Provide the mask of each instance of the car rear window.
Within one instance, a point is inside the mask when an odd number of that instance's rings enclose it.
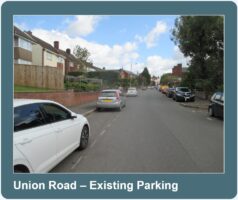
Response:
[[[106,92],[101,92],[100,97],[116,97],[116,95],[117,97],[116,92],[110,91]]]

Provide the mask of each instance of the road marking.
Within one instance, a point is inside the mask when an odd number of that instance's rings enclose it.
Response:
[[[214,120],[209,117],[207,117],[207,120],[213,121],[211,120]]]
[[[197,111],[193,110],[191,111],[194,113]]]
[[[96,140],[90,145],[90,149],[91,148],[96,144]]]
[[[83,157],[82,156],[80,157],[79,158],[76,162],[71,168],[72,169],[74,169],[79,163],[81,161]]]
[[[111,124],[108,124],[107,126],[108,128],[111,127]]]
[[[106,131],[107,130],[104,130],[98,135],[103,136]]]

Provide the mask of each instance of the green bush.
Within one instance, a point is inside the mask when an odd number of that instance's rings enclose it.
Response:
[[[65,89],[72,89],[76,91],[99,91],[101,89],[100,86],[100,85],[92,83],[78,82],[65,82]]]

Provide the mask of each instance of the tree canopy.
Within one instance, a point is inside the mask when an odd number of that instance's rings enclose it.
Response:
[[[175,22],[175,26],[172,31],[172,39],[179,48],[186,58],[190,56],[191,60],[188,73],[190,74],[184,77],[189,79],[184,81],[187,82],[193,80],[194,82],[194,87],[198,86],[202,89],[206,91],[213,91],[222,88],[223,84],[223,48],[224,44],[223,39],[223,28],[224,18],[221,16],[179,16]]]
[[[143,71],[139,76],[139,84],[142,85],[146,86],[150,85],[151,80],[151,76],[146,66]]]

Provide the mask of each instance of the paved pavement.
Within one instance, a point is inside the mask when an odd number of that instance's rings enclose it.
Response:
[[[96,107],[96,101],[93,101],[91,102],[77,106],[72,106],[68,108],[75,112],[80,114],[84,114],[82,115],[86,116],[90,114],[95,111]]]
[[[89,145],[84,151],[75,151],[51,171],[54,172],[87,172],[91,173],[100,172],[125,173],[129,172],[136,173],[142,172],[143,173],[157,172],[180,173],[223,172],[223,145],[224,141],[223,128],[223,121],[218,119],[209,117],[206,110],[184,107],[155,90],[148,90],[144,91],[140,91],[138,97],[127,98],[127,106],[120,112],[112,110],[106,110],[102,112],[94,112],[87,116],[90,123],[90,140]]]
[[[180,105],[186,107],[194,108],[199,109],[208,110],[209,102],[210,104],[209,100],[205,100],[197,98],[196,98],[194,102],[181,102]]]

